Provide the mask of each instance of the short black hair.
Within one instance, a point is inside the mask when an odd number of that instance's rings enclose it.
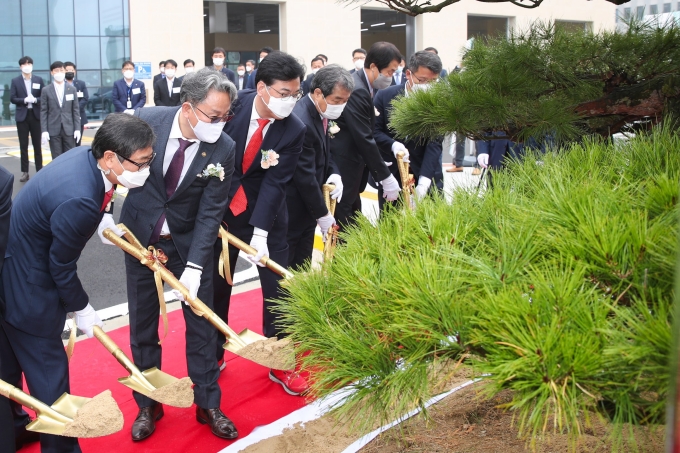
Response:
[[[393,60],[394,61],[401,62],[401,53],[394,44],[384,41],[380,41],[373,44],[368,51],[364,64],[364,68],[369,68],[371,64],[375,64],[379,71],[381,71],[389,66]]]
[[[76,65],[73,62],[67,61],[65,62],[64,63],[64,68],[69,67],[67,66],[71,66],[75,69],[77,69]]]
[[[255,66],[256,62],[253,60],[248,60],[247,59],[246,64],[249,63],[251,63],[252,66]]]
[[[128,65],[133,65],[131,66],[135,67],[135,65],[132,61],[128,60],[126,60],[122,65],[121,69],[122,68],[123,69]]]
[[[266,46],[260,49],[260,53],[264,52],[268,54],[272,53],[274,51],[272,47]]]
[[[436,48],[432,47],[428,47],[422,50],[428,52],[433,52],[438,55],[438,52]]]
[[[33,64],[33,60],[32,58],[28,56],[24,56],[19,59],[19,66],[21,66],[25,64]]]
[[[213,50],[211,55],[213,55],[217,53],[221,53],[222,54],[226,57],[226,52],[224,48],[220,47],[215,47]]]
[[[52,71],[55,69],[60,68],[64,68],[64,63],[60,61],[54,61],[50,66],[50,71]]]
[[[240,67],[244,67],[245,70],[245,65],[244,63],[240,63],[237,65],[237,69]]]
[[[352,52],[352,56],[353,58],[356,53],[360,53],[366,56],[367,52],[365,49],[361,48],[357,48]]]
[[[159,66],[164,66],[166,62],[167,61],[162,60],[164,61],[160,61],[159,63]]]
[[[177,68],[177,63],[176,61],[172,59],[169,59],[165,61],[165,66],[167,66],[169,64],[175,68]]]
[[[319,54],[315,57],[320,57],[324,60],[325,64],[328,60],[328,57],[326,55],[322,54]],[[313,59],[312,61],[314,61]]]
[[[99,159],[103,157],[105,151],[112,151],[120,156],[128,159],[137,151],[153,145],[156,138],[151,126],[139,117],[122,113],[108,115],[96,133],[93,141],[91,145],[93,155],[95,159]]]
[[[183,66],[185,66],[190,63],[195,66],[195,64],[194,60],[190,59],[186,59],[183,63]]]
[[[257,71],[255,83],[259,83],[259,81],[263,81],[266,85],[270,86],[276,81],[289,81],[303,78],[305,72],[302,66],[293,56],[281,51],[272,51],[260,64]]]
[[[400,55],[401,61],[399,62],[403,62],[406,63],[406,59],[404,55]]]
[[[311,61],[311,63],[314,63],[316,61],[322,61],[324,64],[325,66],[326,61],[320,56],[316,56],[318,57],[314,57]]]

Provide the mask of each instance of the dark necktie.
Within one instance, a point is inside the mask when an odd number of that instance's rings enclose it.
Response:
[[[259,126],[251,138],[244,153],[242,165],[242,179],[245,174],[259,152],[263,139],[263,129],[269,123],[269,119],[257,119]],[[235,195],[231,201],[229,207],[235,217],[246,211],[247,205],[247,199],[242,184],[238,189]]]
[[[100,211],[100,212],[104,212],[108,204],[111,200],[113,196],[114,192],[114,187],[112,187],[109,191],[105,192],[105,194],[102,205]]]
[[[179,146],[173,157],[164,177],[166,191],[166,195],[168,199],[173,195],[177,188],[184,164],[185,156],[185,151],[192,143],[192,142],[179,138]],[[165,212],[163,212],[158,221],[152,233],[149,244],[155,244],[159,240],[161,231],[166,218]]]

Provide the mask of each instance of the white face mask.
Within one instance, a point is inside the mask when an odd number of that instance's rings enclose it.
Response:
[[[326,103],[326,108],[325,112],[321,112],[321,116],[325,118],[330,120],[334,120],[338,119],[341,115],[347,103],[337,105],[329,104],[325,97],[323,98]]]
[[[410,80],[407,79],[407,83],[409,84],[411,89],[413,92],[420,91],[426,91],[430,89],[431,87],[431,83],[419,84],[415,84]]]
[[[21,69],[24,74],[31,74],[33,69],[33,65],[31,64],[28,64],[21,66]]]
[[[186,67],[185,69],[185,73],[187,74],[195,72],[194,71],[194,67]]]
[[[269,92],[269,87],[265,86],[265,88],[270,95],[270,99],[269,103],[264,102],[264,98],[260,97],[265,104],[275,116],[282,119],[288,117],[292,112],[297,102],[297,100],[293,97],[289,97],[286,101],[280,98],[276,98],[272,96]]]
[[[246,66],[246,71],[248,72],[252,72],[252,69],[254,69],[250,66]]]
[[[316,74],[319,70],[319,68],[315,68],[311,70],[312,75],[313,74]]]
[[[356,60],[354,63],[356,69],[358,70],[364,68],[365,59],[359,59],[361,60]]]
[[[162,67],[160,69],[161,74],[165,74],[165,69],[166,68]]]
[[[213,58],[213,64],[216,66],[222,66],[224,62],[224,58]]]
[[[168,69],[165,71],[166,77],[173,78],[175,74],[175,69]]]
[[[123,167],[119,159],[118,161],[124,171],[119,176],[112,168],[111,170],[117,178],[119,183],[125,187],[129,189],[137,188],[143,186],[146,180],[150,174],[150,167],[145,167],[145,168],[135,172],[127,170]]]
[[[238,70],[237,72],[239,76],[244,76],[245,72],[244,70]]]
[[[378,90],[383,89],[384,89],[390,86],[392,82],[392,77],[390,77],[386,76],[381,73],[379,73],[378,77],[374,80],[372,84],[373,88]]]
[[[61,72],[58,72],[53,74],[53,77],[55,81],[60,83],[64,81],[65,77],[65,73]]]
[[[197,120],[196,126],[192,126],[190,122],[188,123],[199,141],[207,143],[215,143],[219,139],[224,128],[225,122],[211,123],[202,121],[198,118],[194,109],[190,104],[193,113]]]
[[[131,80],[134,76],[134,71],[130,70],[125,70],[123,73],[125,79]]]

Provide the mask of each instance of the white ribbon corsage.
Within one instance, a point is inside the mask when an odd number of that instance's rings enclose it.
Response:
[[[214,164],[211,163],[200,173],[196,176],[202,178],[215,177],[219,177],[220,181],[223,181],[225,176],[224,170],[220,163]]]
[[[341,130],[340,128],[335,121],[330,121],[328,124],[328,130],[330,138],[334,138],[335,134],[336,134]]]
[[[261,161],[261,165],[263,169],[267,169],[271,166],[276,166],[278,163],[278,159],[279,155],[272,149],[268,150],[261,150],[262,157]]]

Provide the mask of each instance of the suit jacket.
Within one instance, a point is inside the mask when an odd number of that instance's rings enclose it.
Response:
[[[89,94],[85,82],[77,79],[73,79],[73,84],[77,91],[77,97],[79,104],[80,113],[81,121],[81,127],[88,123],[86,112],[86,106],[89,99]]]
[[[400,80],[398,85],[405,85],[406,83],[406,79],[405,74],[402,70],[402,72],[400,76]],[[396,72],[394,76],[393,74],[391,86],[393,86],[397,85],[396,78]]]
[[[37,100],[32,109],[28,109],[28,104],[25,103],[25,98],[30,94],[26,92],[23,75],[12,79],[10,93],[10,102],[16,105],[15,119],[17,122],[24,121],[29,110],[32,110],[34,115],[37,120],[40,120],[40,103],[42,90],[44,86],[44,82],[42,78],[38,76],[32,75],[31,82],[31,93]],[[35,88],[37,83],[39,87]]]
[[[251,213],[249,224],[270,232],[279,211],[286,208],[286,187],[293,177],[302,148],[306,127],[294,113],[282,120],[276,120],[269,126],[260,150],[273,150],[279,154],[278,164],[267,169],[261,167],[261,153],[259,152],[246,172],[242,172],[242,166],[253,103],[257,92],[253,90],[239,91],[239,96],[232,106],[234,117],[225,124],[224,130],[236,143],[236,158],[234,164],[234,171],[229,192],[230,201],[242,184],[244,189],[248,203],[248,209],[243,215]]]
[[[124,78],[122,78],[114,82],[112,93],[112,100],[115,108],[115,112],[119,113],[127,110],[128,88]],[[132,106],[129,108],[135,110],[143,107],[146,103],[146,89],[144,83],[134,78],[130,88],[130,97]],[[139,89],[139,92],[135,93],[133,92]]]
[[[90,301],[77,275],[77,262],[86,244],[99,225],[103,215],[101,209],[104,198],[104,180],[89,147],[83,146],[73,149],[56,159],[30,179],[14,199],[10,223],[9,238],[2,275],[5,305],[5,320],[14,327],[35,336],[47,338],[59,337],[64,327],[66,313],[83,309]]]
[[[235,84],[237,90],[247,89],[246,88],[249,77],[248,73],[245,73],[243,77],[243,86],[241,87],[239,87],[239,78],[240,78],[237,74]]]
[[[62,126],[66,135],[73,136],[75,130],[80,131],[80,109],[77,96],[77,92],[75,88],[64,83],[63,97],[61,106],[60,106],[54,82],[46,87],[41,94],[41,126],[42,132],[48,132],[52,136],[59,136]]]
[[[217,238],[219,225],[227,205],[227,193],[234,165],[234,142],[223,133],[214,144],[202,142],[185,175],[173,195],[169,199],[166,194],[163,170],[165,151],[174,118],[180,107],[151,107],[137,110],[135,115],[148,122],[156,134],[156,141],[153,148],[156,156],[151,165],[149,178],[143,186],[130,190],[123,205],[120,220],[128,227],[144,246],[148,246],[153,229],[164,211],[174,244],[184,264],[188,261],[205,267],[213,257],[213,246]],[[211,176],[206,178],[198,176],[210,164],[219,164],[225,169],[225,180]]]
[[[340,129],[331,142],[331,152],[333,156],[337,156],[357,164],[358,168],[368,167],[372,174],[375,181],[381,181],[390,176],[390,171],[384,162],[373,136],[375,123],[375,110],[363,69],[352,74],[355,87],[342,114],[336,122]]]
[[[223,66],[220,71],[221,72],[233,83],[237,86],[237,81],[235,72],[229,69],[225,66]],[[212,69],[216,70],[213,64]]]
[[[160,73],[154,76],[152,81],[152,85],[155,85],[156,82],[161,79],[165,80],[164,74]]]
[[[339,170],[335,164],[330,154],[330,136],[323,130],[323,122],[313,102],[308,96],[304,96],[296,105],[294,112],[306,127],[306,131],[302,150],[293,178],[293,184],[288,185],[287,194],[287,203],[304,203],[312,218],[317,219],[328,213],[321,188],[331,173],[340,174]]]
[[[443,189],[442,156],[442,138],[435,140],[421,141],[417,139],[401,141],[409,151],[410,157],[410,167],[414,175],[415,183],[421,175],[432,180],[434,186]],[[394,85],[378,92],[375,96],[374,101],[375,108],[380,114],[376,119],[374,136],[385,162],[390,162],[394,164],[389,167],[396,179],[401,183],[395,157],[391,149],[392,145],[395,141],[394,134],[388,127],[390,120],[393,100],[398,96],[402,96],[405,91],[405,85]]]
[[[250,89],[255,89],[256,87],[256,83],[255,81],[256,77],[257,69],[254,69],[249,76],[247,84],[245,88]]]
[[[175,77],[173,80],[173,93],[168,90],[167,78],[161,79],[155,82],[154,87],[154,104],[157,106],[164,106],[171,107],[180,105],[180,89],[183,81]]]
[[[9,233],[13,186],[14,176],[2,166],[0,166],[0,273],[2,270],[6,249],[7,249]]]

